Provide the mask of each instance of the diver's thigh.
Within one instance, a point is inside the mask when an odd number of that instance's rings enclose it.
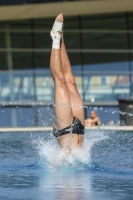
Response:
[[[68,126],[72,123],[73,119],[73,115],[71,107],[70,98],[67,86],[65,83],[61,88],[61,84],[57,83],[56,82],[55,93],[55,107],[54,107],[56,118],[58,122],[57,129],[62,129]]]

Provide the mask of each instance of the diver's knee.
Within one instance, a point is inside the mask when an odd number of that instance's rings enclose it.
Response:
[[[73,92],[76,88],[76,83],[75,78],[71,78],[67,80],[67,84],[70,92]]]
[[[55,83],[58,84],[62,85],[66,85],[66,80],[63,74],[58,74],[55,79]]]

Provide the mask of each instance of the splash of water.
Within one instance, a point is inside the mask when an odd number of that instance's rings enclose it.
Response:
[[[74,150],[70,153],[67,153],[61,149],[60,149],[56,139],[50,133],[50,137],[47,140],[42,138],[34,139],[32,139],[32,142],[36,147],[40,156],[40,165],[48,168],[49,168],[70,167],[78,169],[89,168],[93,168],[93,162],[91,158],[91,150],[95,144],[99,143],[99,142],[108,138],[101,130],[95,130],[97,131],[86,132],[82,149],[78,149]]]

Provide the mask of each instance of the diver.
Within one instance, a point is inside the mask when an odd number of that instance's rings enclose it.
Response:
[[[78,91],[76,84],[75,79],[72,72],[71,66],[66,50],[64,42],[63,29],[63,15],[61,12],[56,18],[54,24],[50,33],[52,40],[52,47],[50,59],[50,69],[54,82],[55,87],[54,96],[54,107],[56,119],[53,126],[53,133],[56,138],[57,136],[57,139],[61,148],[66,148],[70,150],[80,148],[82,147],[84,136],[84,125],[85,121],[84,116],[84,109],[83,102]]]

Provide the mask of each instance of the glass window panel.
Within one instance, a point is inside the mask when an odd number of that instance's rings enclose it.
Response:
[[[5,23],[6,22],[2,21],[0,23],[0,29],[4,29],[5,27]]]
[[[131,13],[128,13],[129,25],[129,29],[132,30],[133,30],[133,12],[129,12]]]
[[[0,3],[0,5],[8,5],[21,4],[26,3],[26,1],[24,0],[11,0],[13,1],[8,0],[4,1],[6,0],[1,0]]]
[[[30,29],[31,27],[31,20],[16,20],[14,21],[10,21],[10,28],[13,29]]]
[[[73,71],[81,71],[82,67],[81,69],[81,54],[79,53],[72,53],[68,52],[68,54],[72,68]]]
[[[22,70],[20,71],[15,71],[13,75],[12,82],[13,80],[13,84],[12,91],[14,96],[13,98],[18,101],[21,100],[19,101],[26,100],[34,100],[35,98],[35,93],[34,82],[33,78],[34,76],[33,71],[29,70],[29,71]],[[8,80],[11,81],[11,79]]]
[[[51,74],[49,73],[45,73],[44,71],[40,73],[37,73],[35,79],[36,77],[36,82],[35,80],[36,86],[36,94],[37,100],[42,101],[53,102],[54,98],[54,85]]]
[[[100,79],[101,85],[106,85],[108,81],[108,77],[104,75],[102,75]]]
[[[129,15],[129,30],[131,31],[129,35],[129,38],[128,38],[130,41],[130,48],[133,49],[133,13],[129,13],[128,17]],[[132,58],[132,60],[133,60],[133,59]]]
[[[93,32],[95,33],[84,33],[82,34],[83,40],[83,48],[88,49],[86,48],[92,49],[90,48],[95,49],[127,49],[127,34],[125,33],[97,33]]]
[[[65,44],[66,48],[73,49],[77,49],[78,48],[79,50],[80,46],[80,38],[79,33],[71,33],[65,32]]]
[[[48,29],[50,33],[50,31],[53,25],[53,23],[55,19],[54,17],[52,18],[48,18],[42,19],[44,18],[40,19],[34,19],[34,29]]]
[[[106,14],[86,16],[82,16],[82,28],[85,29],[99,29],[104,30],[102,29],[107,30],[125,30],[126,28],[126,22],[125,13],[115,13],[111,14]]]
[[[35,48],[46,48],[51,49],[52,44],[52,40],[51,40],[49,32],[45,33],[34,33],[34,42]]]
[[[129,47],[132,51],[133,49],[133,33],[131,33],[130,32],[128,40],[129,38],[130,41],[130,47]]]
[[[131,62],[130,63],[131,69],[133,72],[133,54],[130,54]]]
[[[5,48],[6,47],[5,38],[5,33],[0,33],[0,48]]]
[[[48,68],[49,70],[50,64],[50,52],[46,53],[39,52],[35,52],[34,56],[35,62],[35,66],[37,69],[42,68]]]
[[[72,68],[73,73],[75,78],[78,90],[81,96],[82,99],[83,97],[83,89],[82,91],[83,87],[82,89],[83,80],[82,78],[83,78],[81,74],[82,69],[81,60],[82,55],[79,53],[68,53],[68,54]]]
[[[72,16],[68,17],[65,17],[64,29],[79,29],[79,17],[77,16]]]
[[[132,96],[133,98],[133,54],[130,54],[131,58],[130,66],[129,66],[131,70],[131,74],[132,73],[130,77],[131,86],[132,92],[131,90]]]
[[[102,71],[100,70],[107,71],[127,71],[129,70],[128,55],[123,53],[85,53],[83,54],[84,62],[84,70],[95,71]]]
[[[11,85],[9,81],[9,77],[8,72],[3,72],[5,73],[1,72],[0,75],[0,101],[9,101],[10,100],[11,92]]]
[[[32,46],[31,39],[32,41],[31,34],[29,33],[11,33],[11,42],[12,48],[31,48]]]
[[[0,75],[0,100],[3,101],[11,101],[28,100],[35,99],[35,95],[33,80],[33,72],[31,71],[20,71],[18,72],[16,71],[12,73],[7,71],[8,72],[1,72]]]
[[[13,69],[29,69],[33,68],[32,53],[26,52],[14,52],[12,53],[13,57]]]
[[[130,42],[129,46],[130,44],[130,49],[133,50],[133,32],[132,34],[133,28],[133,12],[131,13],[129,13],[128,17],[129,15],[129,30],[131,31],[128,36],[130,37],[128,38]],[[130,54],[129,55],[130,60],[131,58],[130,67],[133,73],[133,53],[132,53]],[[131,84],[132,89],[132,97],[133,95],[133,76],[130,77],[131,81],[132,79],[132,84],[131,82],[132,85]]]
[[[8,69],[7,65],[7,61],[6,58],[7,60],[6,52],[0,52],[0,70],[7,70]]]
[[[98,74],[89,74],[87,77],[87,74],[84,78],[84,88],[85,92],[84,99],[86,101],[93,101],[91,102],[100,101],[108,101],[115,100],[118,98],[129,98],[130,96],[130,85],[129,76],[127,75],[122,75],[119,73],[115,75],[111,75],[111,74],[106,75],[106,82],[103,84],[102,85],[101,79],[103,75],[102,76],[102,71],[101,74],[97,75]]]
[[[35,52],[34,56],[35,55],[34,59],[35,57],[35,66],[37,69],[42,68],[48,68],[49,70],[50,64],[50,54],[51,54],[50,52],[46,53],[43,53]],[[72,66],[73,70],[81,70],[81,54],[79,53],[74,53],[68,52],[68,57],[69,55],[70,62]]]

